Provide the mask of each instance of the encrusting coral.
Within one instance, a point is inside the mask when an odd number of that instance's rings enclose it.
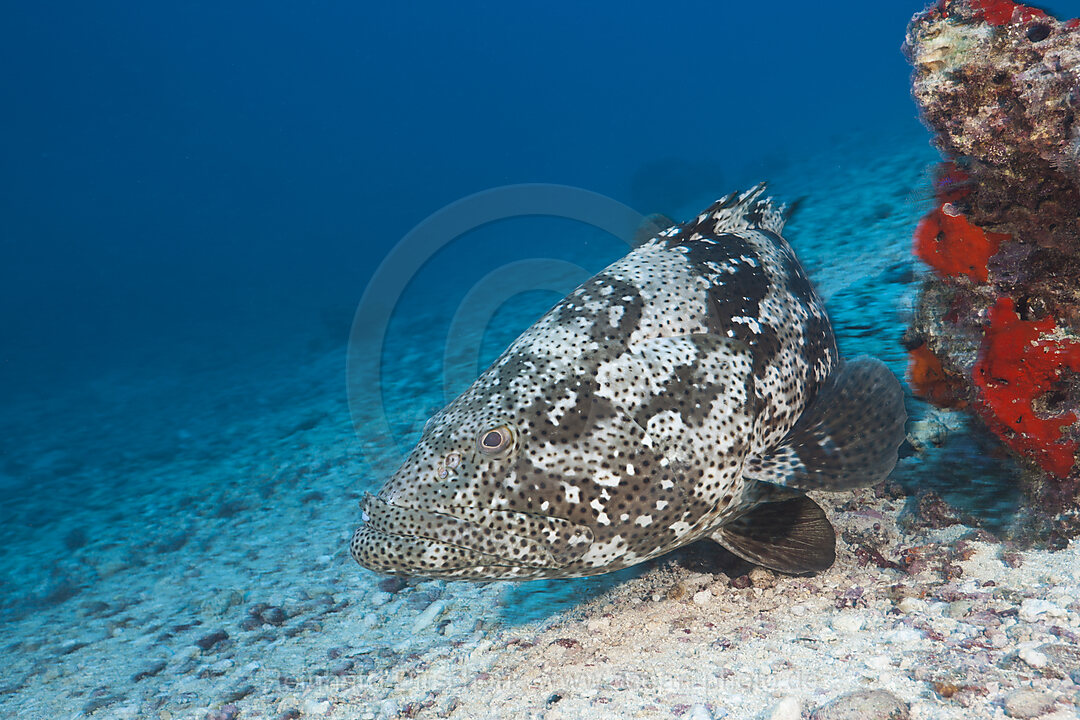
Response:
[[[1080,532],[1080,312],[1080,50],[1080,20],[1059,21],[1041,10],[1006,0],[943,0],[911,20],[904,49],[914,68],[913,94],[947,161],[940,167],[936,184],[937,205],[915,230],[914,251],[933,271],[924,282],[912,327],[907,332],[912,387],[918,395],[942,407],[967,407],[1029,468],[1024,484],[1040,508],[1053,516],[1049,534],[1058,539]]]

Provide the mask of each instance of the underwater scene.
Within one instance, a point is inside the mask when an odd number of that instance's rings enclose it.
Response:
[[[769,4],[621,3],[26,4],[6,8],[0,30],[3,162],[0,169],[0,630],[0,712],[24,719],[287,720],[678,718],[685,720],[958,720],[972,718],[1080,719],[1080,128],[1080,3],[1028,6],[1005,0],[902,0],[843,7],[781,0]]]

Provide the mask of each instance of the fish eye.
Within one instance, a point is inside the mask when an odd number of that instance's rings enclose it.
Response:
[[[479,440],[479,448],[481,452],[490,455],[501,453],[511,446],[513,439],[513,435],[511,431],[507,426],[503,425],[486,431],[481,434]]]

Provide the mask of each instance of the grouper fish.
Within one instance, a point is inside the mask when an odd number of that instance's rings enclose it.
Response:
[[[894,468],[906,421],[901,385],[883,363],[869,357],[841,360],[824,305],[782,234],[786,213],[758,187],[723,198],[690,221],[664,229],[571,292],[510,345],[470,387],[428,421],[415,448],[377,494],[363,497],[361,524],[351,540],[351,553],[361,566],[386,574],[479,580],[577,577],[605,573],[640,563],[706,537],[752,563],[791,574],[820,572],[835,562],[835,533],[822,508],[806,495],[806,491],[843,491],[881,482]]]

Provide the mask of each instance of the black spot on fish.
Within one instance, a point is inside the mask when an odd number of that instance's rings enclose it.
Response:
[[[812,304],[815,293],[812,285],[793,252],[785,248],[783,264],[783,270],[789,292],[799,303],[805,306]],[[779,237],[772,233],[765,233],[777,238],[779,243]]]
[[[820,383],[815,375],[824,376],[839,356],[830,323],[825,315],[817,317],[811,316],[806,320],[804,328],[804,344],[802,356],[811,369],[806,379],[807,394],[810,398],[815,394]],[[818,372],[813,371],[817,368]]]
[[[702,427],[708,418],[712,405],[716,398],[726,393],[728,389],[723,383],[708,383],[700,374],[698,369],[691,365],[676,366],[669,380],[653,401],[642,408],[637,421],[643,425],[647,424],[648,418],[665,410],[676,410],[685,424],[690,427]]]
[[[735,338],[750,345],[752,335],[756,333],[754,321],[759,321],[761,313],[760,305],[768,291],[768,279],[760,266],[753,267],[742,262],[735,273],[721,285],[714,285],[708,292],[709,310],[709,326],[711,331],[722,336],[730,336],[727,331],[733,331]]]
[[[530,404],[523,408],[520,415],[527,424],[529,434],[542,440],[553,440],[558,438],[568,443],[585,436],[593,430],[595,423],[615,416],[617,412],[614,406],[605,398],[596,395],[597,383],[592,373],[579,377],[566,377],[554,382]],[[573,405],[563,406],[564,400],[574,397]]]
[[[708,236],[692,241],[688,240],[676,246],[683,248],[688,260],[698,275],[716,278],[708,292],[708,325],[711,332],[750,344],[754,333],[753,324],[736,318],[757,320],[761,313],[760,305],[769,291],[769,279],[755,247],[745,238],[732,234],[724,234],[717,236]],[[716,271],[720,267],[731,268],[731,273],[726,270]]]
[[[639,327],[644,303],[640,290],[635,286],[605,273],[600,273],[591,280],[557,305],[552,312],[556,323],[585,330],[591,339],[603,347],[610,346],[620,348],[624,346],[631,333]],[[621,307],[621,313],[612,314],[611,308]]]
[[[761,377],[769,365],[773,363],[782,346],[777,331],[772,325],[761,322],[760,331],[749,338],[749,333],[744,333],[745,337],[739,339],[750,347],[753,357],[753,369],[755,377]]]
[[[747,239],[733,234],[725,233],[717,236],[713,233],[711,221],[707,220],[705,222],[689,227],[679,237],[679,242],[672,243],[671,248],[682,248],[691,264],[704,275],[714,274],[708,264],[723,263],[742,256],[756,257],[756,251]],[[689,239],[695,234],[700,234],[699,239]]]
[[[761,228],[763,224],[765,216],[765,211],[769,208],[769,204],[763,201],[759,201],[752,204],[743,216],[749,227],[756,228]]]
[[[551,363],[547,360],[522,351],[508,358],[504,363],[492,365],[492,370],[496,379],[496,386],[503,390],[501,397],[501,411],[505,413],[511,413],[517,408],[517,400],[510,392],[515,380],[523,376],[531,377],[540,374]]]

